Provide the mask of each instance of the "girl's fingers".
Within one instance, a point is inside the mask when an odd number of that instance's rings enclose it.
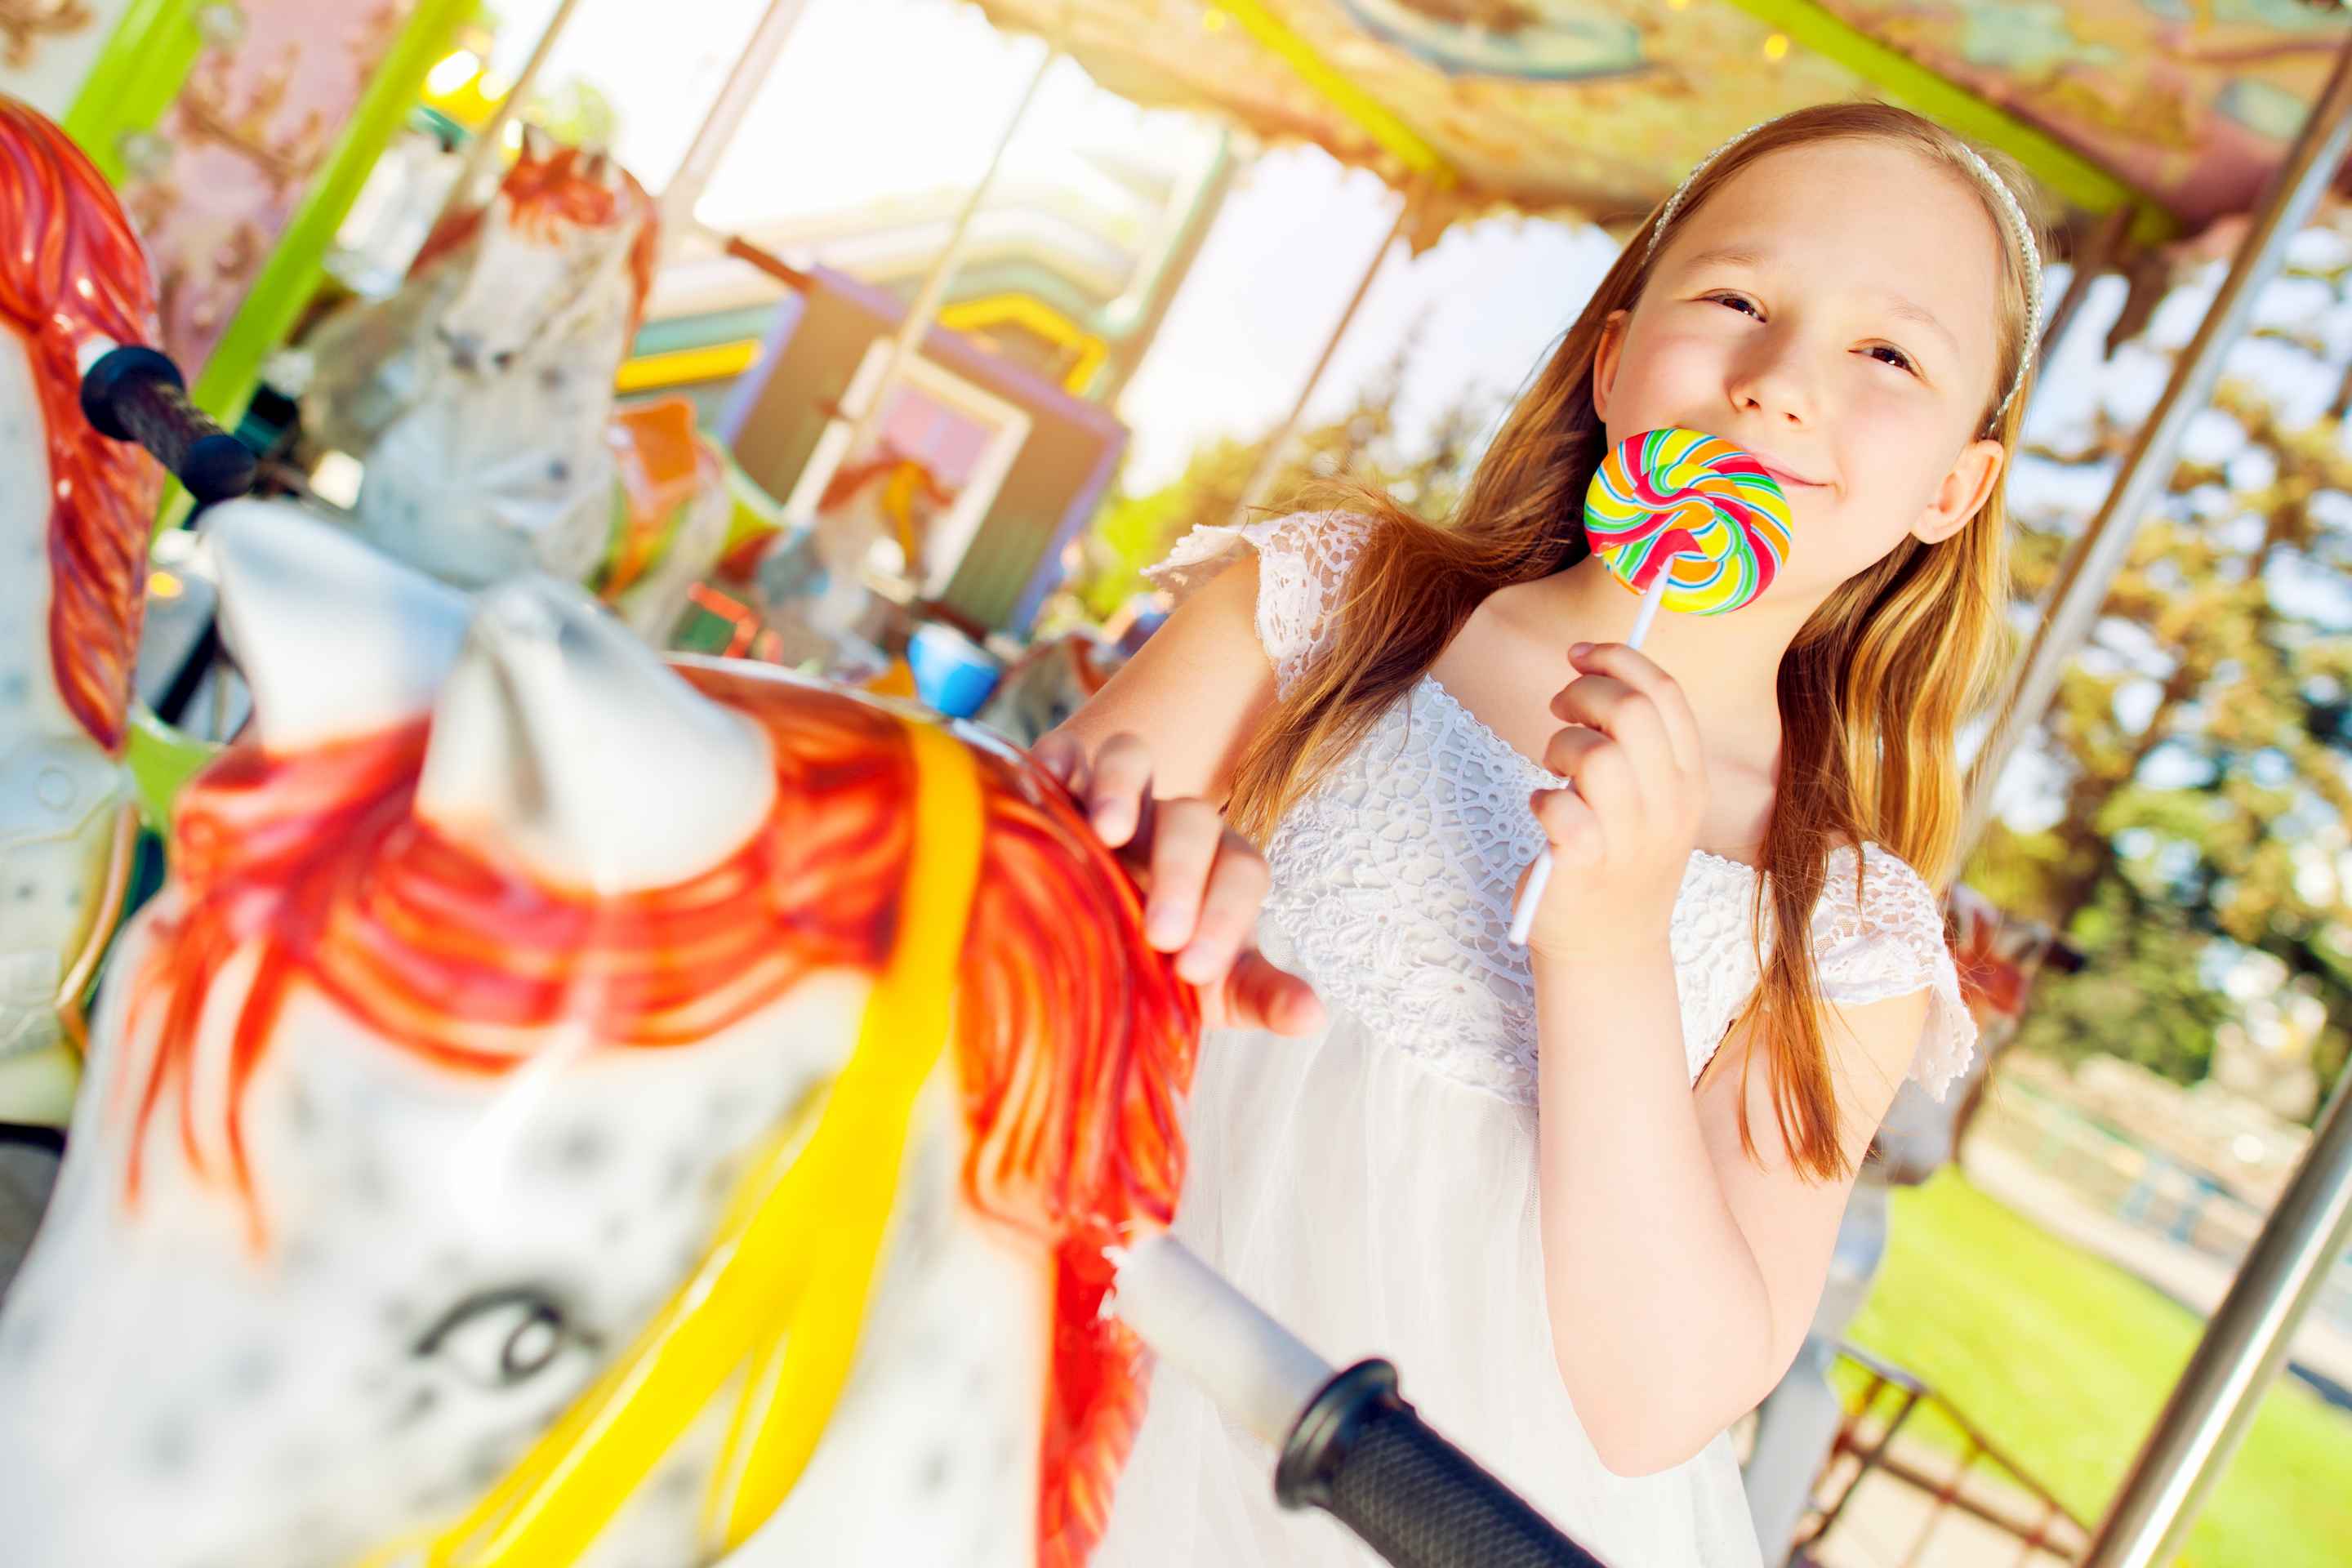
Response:
[[[1285,1036],[1301,1036],[1319,1027],[1325,1020],[1324,1007],[1311,986],[1304,980],[1282,971],[1255,950],[1243,952],[1226,975],[1220,995],[1223,1016],[1215,1020],[1219,1026],[1261,1029]]]
[[[1146,912],[1146,939],[1156,951],[1173,952],[1184,948],[1194,937],[1209,878],[1224,831],[1216,811],[1204,801],[1188,798],[1159,802],[1150,847],[1150,866]]]
[[[1685,772],[1696,773],[1704,766],[1697,725],[1680,685],[1649,657],[1621,643],[1592,645],[1580,644],[1570,650],[1570,664],[1580,672],[1609,677],[1643,693],[1654,706],[1677,763]]]
[[[1270,885],[1270,874],[1265,862],[1239,834],[1223,831],[1192,937],[1176,962],[1178,975],[1197,985],[1213,984],[1228,971],[1253,932],[1256,916]]]
[[[1553,851],[1556,860],[1565,865],[1588,866],[1600,862],[1603,849],[1600,816],[1576,790],[1541,790],[1530,796],[1530,808]]]
[[[1574,782],[1575,791],[1539,791],[1539,796],[1575,795],[1582,797],[1579,804],[1588,812],[1615,813],[1641,807],[1640,781],[1626,748],[1603,731],[1590,728],[1570,728],[1557,732],[1547,747],[1543,762],[1547,770]]]
[[[1137,838],[1143,823],[1143,805],[1151,778],[1150,755],[1142,740],[1131,734],[1120,734],[1106,742],[1094,756],[1085,805],[1097,835],[1107,846],[1117,848]]]
[[[1039,767],[1066,787],[1076,793],[1074,782],[1078,776],[1085,760],[1084,752],[1075,739],[1057,729],[1040,738],[1030,749],[1030,755]]]
[[[1587,674],[1570,683],[1553,699],[1552,712],[1567,722],[1602,731],[1622,743],[1633,756],[1653,758],[1669,766],[1680,766],[1682,759],[1673,744],[1664,717],[1655,702],[1638,689],[1613,677]]]

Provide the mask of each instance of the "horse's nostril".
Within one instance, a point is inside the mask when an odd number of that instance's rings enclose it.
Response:
[[[497,352],[492,358],[493,367],[502,372],[509,368],[515,357],[514,352],[509,350]]]

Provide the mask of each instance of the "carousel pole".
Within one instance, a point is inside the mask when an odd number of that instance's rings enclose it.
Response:
[[[1393,223],[1373,252],[1351,296],[1332,328],[1317,360],[1299,390],[1288,414],[1267,440],[1257,465],[1239,497],[1230,521],[1236,527],[1268,503],[1307,407],[1396,241],[1406,232],[1416,210],[1415,192],[1409,188],[1404,194]]]
[[[478,130],[441,209],[444,216],[468,205],[486,170],[496,166],[499,159],[502,132],[517,117],[560,37],[577,9],[581,0],[561,0],[509,90],[501,96],[487,121]]]
[[[1990,824],[1992,796],[2008,763],[2055,698],[2063,668],[2094,625],[2138,528],[2172,475],[2187,425],[2208,405],[2230,350],[2242,336],[2262,289],[2279,271],[2286,247],[2305,222],[2352,146],[2352,40],[2347,40],[2326,86],[2266,193],[2242,247],[2193,340],[2179,359],[2164,393],[2136,438],[2112,490],[2065,562],[2006,700],[1971,767],[1960,841],[1965,850],[1977,844]]]
[[[806,9],[808,0],[772,0],[657,201],[665,246],[670,246],[691,226],[693,210],[772,71],[786,40]]]
[[[977,213],[1001,170],[1006,153],[1060,55],[1049,46],[1040,59],[998,142],[984,172],[967,195],[945,241],[893,339],[883,369],[868,395],[859,399],[853,389],[819,437],[820,450],[836,429],[846,427],[850,437],[842,449],[844,464],[856,463],[905,370],[933,325],[968,243]],[[908,575],[915,575],[916,563],[908,563]]]
[[[2352,1240],[2352,1073],[2342,1079],[2302,1165],[2277,1204],[2222,1301],[2081,1563],[2084,1568],[2159,1568],[2175,1561],[2200,1509],[2233,1456],[2288,1352],[2294,1329],[2322,1291],[2333,1265]]]

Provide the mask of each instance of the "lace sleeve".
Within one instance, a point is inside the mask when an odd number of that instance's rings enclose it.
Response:
[[[1277,690],[1286,694],[1326,642],[1334,625],[1339,590],[1372,530],[1372,521],[1353,512],[1297,513],[1238,525],[1200,525],[1180,540],[1165,562],[1146,571],[1147,579],[1181,597],[1228,564],[1243,543],[1258,551],[1261,564],[1255,623],[1258,637],[1276,673]]]
[[[1834,1003],[1856,1006],[1927,989],[1930,994],[1928,1016],[1908,1072],[1938,1102],[1972,1059],[1977,1036],[1976,1024],[1961,1000],[1956,967],[1945,940],[1942,912],[1929,887],[1903,859],[1874,845],[1865,845],[1858,897],[1852,851],[1839,850],[1813,919],[1816,963],[1823,996]]]

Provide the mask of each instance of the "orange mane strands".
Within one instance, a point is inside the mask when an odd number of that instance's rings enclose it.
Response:
[[[122,742],[143,599],[145,545],[162,487],[162,471],[143,452],[99,436],[85,421],[79,404],[79,351],[95,338],[129,344],[156,340],[155,305],[145,257],[113,193],[82,153],[47,119],[13,100],[0,98],[0,211],[9,215],[9,242],[0,245],[0,319],[18,334],[29,357],[43,414],[51,490],[47,544],[53,586],[48,631],[51,667],[63,704],[90,738],[112,752]]]
[[[633,338],[641,321],[659,257],[659,226],[656,204],[636,179],[615,163],[611,166],[620,186],[618,194],[587,168],[593,155],[573,147],[558,147],[543,157],[525,150],[500,182],[499,195],[506,200],[511,221],[520,231],[551,245],[561,243],[568,227],[601,230],[633,222],[639,225],[628,258],[633,293],[628,331]],[[408,276],[415,278],[439,259],[467,246],[479,235],[485,209],[470,206],[445,216],[428,236],[411,264]]]
[[[965,1189],[979,1210],[1053,1243],[1056,1266],[1053,1384],[1048,1392],[1037,1531],[1043,1568],[1083,1563],[1106,1527],[1113,1486],[1145,1410],[1147,1354],[1130,1331],[1101,1310],[1112,1280],[1104,1247],[1170,1224],[1185,1168],[1181,1110],[1192,1079],[1199,1024],[1198,999],[1144,939],[1139,899],[1064,794],[1024,763],[997,759],[990,769],[990,821],[958,1003],[961,1080],[971,1142]]]
[[[152,1050],[126,1053],[132,1201],[148,1125],[171,1092],[190,1167],[207,1174],[194,1110],[199,1033],[212,987],[241,952],[259,948],[251,988],[234,1009],[224,1128],[201,1130],[221,1144],[258,1246],[265,1237],[239,1123],[243,1100],[292,984],[307,981],[385,1039],[451,1070],[495,1076],[520,1062],[556,1023],[579,1024],[610,1047],[656,1048],[688,1045],[750,1016],[822,967],[882,968],[895,942],[911,843],[913,763],[901,721],[871,703],[766,676],[687,665],[680,671],[709,696],[761,722],[776,755],[782,783],[770,821],[729,861],[681,885],[612,900],[547,889],[440,837],[411,814],[425,741],[422,725],[286,759],[234,750],[186,789],[177,824],[183,906],[156,927],[136,984],[129,1037],[151,1006],[163,1014]],[[1140,900],[1059,789],[1010,753],[981,758],[987,835],[959,979],[957,1058],[971,1147],[963,1184],[976,1210],[1039,1239],[1055,1259],[1055,1340],[1038,1517],[1044,1564],[1080,1562],[1102,1531],[1114,1480],[1143,1413],[1145,1355],[1132,1333],[1100,1312],[1110,1281],[1103,1247],[1170,1221],[1184,1169],[1181,1114],[1198,1034],[1197,999],[1142,938]]]

